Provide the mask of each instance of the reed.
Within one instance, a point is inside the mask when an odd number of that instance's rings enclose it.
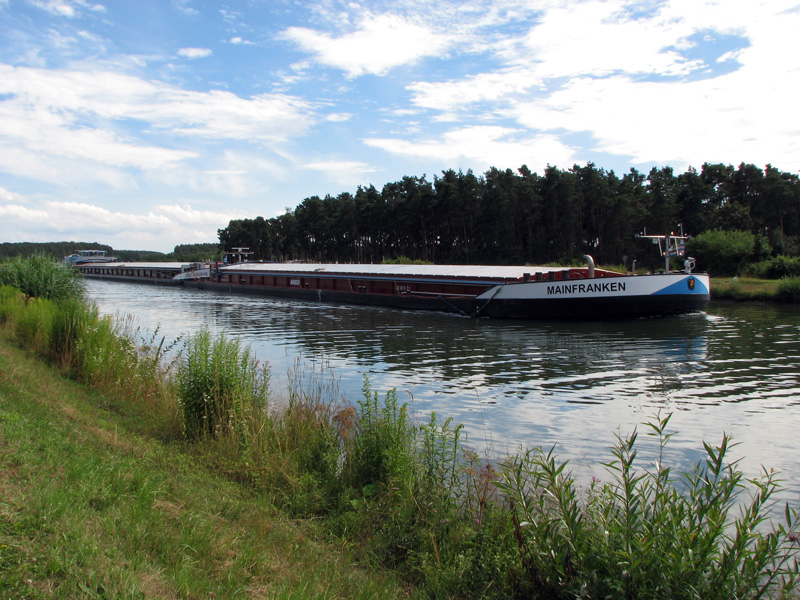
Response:
[[[99,320],[96,308],[87,304],[83,301],[75,298],[67,298],[55,306],[50,328],[49,358],[57,363],[63,368],[69,370],[75,369],[78,365],[78,346],[85,336],[90,326]]]
[[[39,254],[28,257],[16,257],[7,261],[0,266],[0,285],[9,285],[18,289],[27,296],[58,301],[70,298],[79,298],[84,296],[83,278],[80,272],[54,260],[44,255]]]
[[[16,288],[4,285],[0,290],[0,321],[8,335],[22,346],[55,364],[72,378],[107,392],[119,406],[125,405],[140,412],[149,421],[156,421],[159,427],[174,430],[178,412],[164,354],[169,350],[161,343],[139,339],[124,331],[113,318],[100,316],[96,307],[82,299],[70,297],[57,302],[41,297],[28,297]]]
[[[22,294],[18,288],[8,285],[0,285],[0,325],[7,325],[12,328],[18,321],[26,306],[26,296]]]

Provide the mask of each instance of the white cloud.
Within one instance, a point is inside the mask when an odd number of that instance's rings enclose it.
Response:
[[[48,216],[46,210],[11,204],[9,205],[0,205],[0,217],[3,217],[3,225],[0,231],[3,235],[3,238],[12,241],[25,241],[26,238],[15,238],[15,231],[18,235],[21,229],[18,226],[19,222],[23,222],[34,223],[46,220]]]
[[[407,87],[413,92],[412,101],[417,106],[445,111],[450,111],[464,106],[481,102],[493,102],[504,101],[524,93],[542,83],[532,71],[523,69],[505,69],[498,72],[481,73],[464,79],[444,82],[415,82]]]
[[[377,170],[374,167],[366,163],[358,161],[334,160],[327,161],[317,161],[304,164],[302,168],[323,172],[329,180],[342,184],[351,185],[357,185],[364,182],[364,176]]]
[[[230,200],[262,196],[268,192],[268,182],[279,181],[286,177],[286,168],[256,152],[246,152],[226,149],[221,155],[207,158],[206,164],[214,164],[213,168],[204,170],[178,169],[158,173],[157,180],[171,187],[179,188],[184,186],[196,194],[205,196],[209,194]]]
[[[351,120],[354,116],[350,113],[331,113],[325,117],[325,120],[329,122],[345,122]]]
[[[188,15],[194,16],[199,14],[199,11],[195,9],[190,6],[193,0],[172,0],[172,4],[180,11]]]
[[[416,107],[438,112],[428,118],[433,122],[513,119],[532,139],[538,132],[560,137],[565,132],[585,134],[597,143],[574,156],[587,161],[598,151],[615,154],[637,162],[677,163],[676,167],[708,161],[749,161],[800,165],[799,123],[791,102],[800,86],[800,39],[794,32],[800,29],[800,15],[789,0],[774,2],[730,3],[723,8],[715,1],[673,0],[648,7],[628,0],[591,1],[583,2],[554,2],[540,5],[541,12],[527,32],[500,41],[493,49],[505,63],[495,68],[447,81],[418,81],[407,86]],[[701,45],[719,37],[737,41],[741,47],[711,55]],[[406,141],[407,147],[425,151],[430,141]],[[383,146],[396,152],[405,148],[393,140],[380,140]],[[713,75],[721,63],[735,64],[735,71]],[[559,163],[567,152],[558,152],[545,162]],[[460,150],[461,154],[479,156],[478,151]]]
[[[680,13],[674,2],[661,5],[648,16],[634,17],[638,3],[628,0],[590,1],[542,4],[540,14],[524,35],[502,39],[489,49],[506,63],[503,67],[447,81],[418,81],[408,86],[415,106],[450,112],[476,103],[502,104],[515,101],[523,95],[546,95],[548,88],[576,77],[600,78],[624,75],[674,78],[687,75],[708,67],[702,60],[685,58],[676,50],[690,46],[688,37],[713,27],[720,32],[742,32],[731,22],[720,24],[715,18],[720,11],[711,9],[707,3],[697,2],[697,10]],[[733,60],[740,53],[727,53],[726,60]]]
[[[24,203],[28,200],[22,195],[11,191],[1,186],[0,187],[0,203]]]
[[[39,8],[58,16],[75,17],[79,15],[82,9],[88,10],[94,12],[105,12],[105,7],[100,4],[92,4],[83,0],[31,0],[31,3]]]
[[[178,55],[183,57],[192,59],[203,58],[210,56],[212,54],[212,50],[207,48],[200,48],[189,47],[185,48],[178,49]]]
[[[176,243],[184,233],[203,231],[202,215],[180,214],[189,205],[197,214],[218,205],[226,223],[232,206],[247,206],[244,217],[326,191],[325,185],[355,186],[377,171],[361,155],[349,154],[359,141],[381,157],[380,170],[410,173],[433,168],[542,167],[590,160],[615,169],[647,163],[699,166],[703,161],[772,163],[783,170],[800,170],[800,123],[794,101],[800,85],[800,16],[796,0],[758,0],[722,3],[718,0],[402,0],[381,5],[321,1],[296,12],[295,5],[260,12],[243,5],[234,11],[202,9],[203,18],[217,18],[221,26],[188,43],[191,47],[170,46],[202,14],[191,0],[173,0],[165,9],[164,38],[132,55],[110,55],[116,40],[116,6],[98,21],[90,13],[103,7],[88,0],[35,0],[40,10],[25,13],[39,25],[36,34],[10,25],[7,48],[0,56],[0,69],[0,171],[8,177],[0,188],[0,228],[5,236],[23,234],[3,221],[31,216],[25,235],[39,235],[33,223],[51,208],[40,199],[77,200],[81,208],[58,205],[53,212],[77,228],[91,226],[69,218],[82,211],[108,228],[94,237],[111,238],[114,225],[124,232],[126,219],[147,225],[130,227],[144,241],[152,230]],[[233,45],[244,45],[259,30],[259,45],[272,49],[276,30],[280,41],[294,44],[293,64],[280,52],[255,53],[253,63],[226,63]],[[16,189],[33,192],[26,197],[13,194],[11,182],[28,179]],[[125,32],[140,27],[146,42],[145,22],[132,19]],[[0,1],[7,12],[22,5]],[[191,89],[173,82],[190,77]],[[290,28],[288,23],[316,23]],[[386,76],[379,83],[367,75]]]
[[[381,138],[371,138],[364,140],[367,145],[385,150],[390,153],[461,165],[464,161],[473,169],[485,169],[492,166],[500,168],[515,167],[527,164],[534,170],[540,165],[553,164],[571,164],[574,160],[574,150],[552,135],[530,135],[520,130],[496,126],[473,126],[448,131],[443,136],[415,141]]]
[[[313,55],[318,63],[343,70],[352,78],[367,74],[384,75],[394,68],[415,63],[426,56],[441,56],[451,45],[453,40],[426,27],[411,22],[402,17],[389,14],[377,15],[368,14],[360,21],[358,30],[338,37],[306,28],[290,27],[283,33],[283,37],[295,43],[303,50]]]
[[[538,77],[545,78],[579,76],[587,73],[596,77],[621,72],[633,74],[684,75],[702,66],[700,62],[686,59],[675,51],[668,50],[696,31],[687,19],[667,17],[659,12],[649,18],[634,18],[630,11],[631,3],[625,0],[612,0],[608,2],[595,1],[583,2],[577,6],[569,5],[546,12],[539,23],[531,29],[514,60],[519,63],[529,64]]]
[[[518,123],[532,129],[590,132],[597,142],[596,150],[631,157],[634,162],[672,163],[676,168],[716,161],[778,163],[789,158],[794,165],[800,165],[800,146],[797,136],[800,126],[793,100],[800,85],[800,43],[794,34],[800,27],[800,14],[780,14],[779,7],[773,7],[774,13],[757,6],[745,11],[713,11],[713,16],[724,12],[720,30],[736,30],[746,37],[749,46],[735,52],[741,66],[733,72],[699,80],[639,80],[632,75],[648,61],[632,66],[633,72],[602,78],[584,76],[572,79],[554,92],[514,105],[511,110]],[[712,20],[709,4],[697,4],[698,13],[687,13],[681,33],[703,30]],[[676,2],[662,16],[678,19]],[[728,52],[723,58],[731,60]]]
[[[9,97],[0,103],[0,167],[7,172],[41,180],[70,182],[86,177],[85,181],[103,181],[118,187],[125,184],[130,175],[119,170],[132,168],[148,172],[169,169],[199,156],[197,149],[187,140],[234,140],[257,146],[276,146],[295,136],[302,135],[314,121],[313,106],[294,97],[274,94],[243,98],[226,91],[193,92],[115,72],[29,69],[0,65],[0,93]],[[131,129],[130,122],[136,122],[144,130]]]
[[[796,165],[800,159],[797,134],[800,122],[791,116],[793,111],[791,90],[800,88],[800,72],[786,75],[782,80],[764,81],[761,88],[749,74],[737,72],[717,79],[670,84],[638,82],[625,78],[598,80],[584,78],[576,81],[544,100],[516,107],[518,122],[530,128],[591,132],[597,142],[596,150],[630,157],[637,163],[654,161],[673,164],[676,168],[716,161],[778,163],[781,157],[793,157]]]

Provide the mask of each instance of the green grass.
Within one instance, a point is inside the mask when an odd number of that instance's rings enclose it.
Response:
[[[198,463],[196,450],[177,439],[166,443],[138,433],[137,415],[123,415],[106,396],[69,381],[2,338],[0,347],[0,598],[393,598],[401,595],[392,578],[359,568],[348,551],[324,542],[319,528],[312,523],[290,520],[271,507],[260,492],[240,485]]]
[[[781,279],[763,279],[748,277],[718,278],[711,278],[711,296],[713,300],[755,301],[770,302],[795,303],[800,302],[800,277],[789,277]]]

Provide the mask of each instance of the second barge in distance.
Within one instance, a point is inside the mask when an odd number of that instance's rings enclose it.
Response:
[[[702,311],[710,301],[709,276],[704,273],[692,273],[693,261],[687,259],[685,270],[643,275],[629,275],[596,268],[591,257],[585,256],[586,265],[577,267],[450,265],[324,264],[242,262],[237,264],[131,263],[82,264],[77,266],[88,278],[180,285],[202,289],[319,301],[390,307],[402,309],[452,312],[474,317],[593,320],[634,318]]]

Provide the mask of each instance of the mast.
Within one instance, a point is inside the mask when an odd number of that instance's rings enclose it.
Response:
[[[683,256],[685,253],[685,244],[689,237],[683,233],[682,224],[680,226],[681,231],[678,236],[674,232],[664,235],[646,235],[646,228],[643,234],[636,235],[637,238],[650,239],[654,245],[658,243],[660,255],[665,259],[665,273],[670,273],[670,258],[674,256]]]

